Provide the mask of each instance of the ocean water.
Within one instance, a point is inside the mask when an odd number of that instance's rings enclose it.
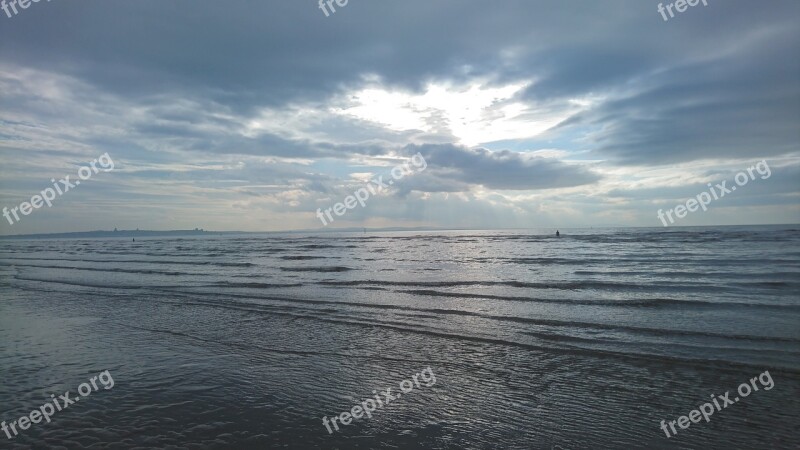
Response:
[[[547,230],[299,234],[258,234],[176,238],[40,240],[0,240],[0,419],[9,423],[106,369],[114,378],[114,388],[96,392],[9,440],[0,431],[0,448],[412,448],[799,448],[800,430],[800,226],[759,226],[753,227],[564,230],[558,239]],[[436,384],[418,386],[372,414],[330,433],[321,419],[339,414],[418,373],[429,367]],[[761,389],[668,438],[659,423],[675,420],[728,391],[767,371],[775,387]]]

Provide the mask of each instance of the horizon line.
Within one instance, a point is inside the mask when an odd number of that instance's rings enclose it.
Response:
[[[73,235],[84,235],[94,233],[111,235],[101,237],[111,237],[115,234],[157,233],[212,234],[263,234],[294,233],[321,233],[370,231],[377,232],[426,231],[499,231],[545,229],[581,230],[599,228],[626,228],[637,229],[656,228],[660,229],[681,228],[737,227],[748,226],[800,226],[800,223],[772,223],[767,224],[683,225],[674,225],[667,227],[657,226],[605,225],[578,227],[557,227],[549,226],[496,228],[468,227],[459,228],[453,227],[404,227],[400,226],[394,227],[351,227],[308,229],[296,229],[261,231],[224,230],[208,230],[199,228],[189,229],[152,230],[148,229],[122,230],[93,230],[19,234],[0,234],[0,239]]]

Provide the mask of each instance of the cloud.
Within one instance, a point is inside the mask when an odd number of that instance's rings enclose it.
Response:
[[[793,160],[800,152],[800,27],[800,2],[776,0],[767,5],[739,0],[709,2],[665,23],[652,3],[621,0],[568,4],[560,0],[510,0],[497,5],[475,0],[355,2],[328,18],[311,2],[228,2],[197,0],[114,2],[86,0],[79,2],[44,2],[3,23],[0,33],[3,61],[0,67],[0,201],[15,205],[87,160],[109,151],[119,168],[61,205],[26,218],[25,230],[0,228],[0,233],[96,228],[110,225],[260,229],[315,227],[313,211],[339,200],[361,181],[352,174],[378,174],[420,151],[429,168],[396,184],[396,189],[350,217],[365,224],[518,226],[536,224],[654,224],[653,206],[691,192],[714,174],[734,170],[736,164],[765,159],[776,162],[775,181],[756,185],[738,201],[740,214],[709,215],[725,223],[800,220],[798,208],[788,208],[800,192]]]
[[[565,129],[575,126],[590,128],[584,143],[593,148],[594,155],[609,157],[623,163],[638,164],[646,163],[659,164],[723,157],[769,157],[800,151],[800,84],[800,62],[789,56],[800,47],[800,34],[794,30],[775,30],[764,35],[757,35],[749,39],[741,39],[736,50],[726,54],[717,54],[688,64],[668,68],[633,86],[629,90],[585,113],[577,115],[561,126]]]
[[[539,155],[509,151],[493,151],[482,148],[471,149],[454,145],[410,145],[403,149],[406,155],[421,153],[429,165],[421,179],[423,184],[430,176],[439,180],[453,180],[459,184],[479,185],[489,189],[519,190],[553,189],[585,185],[597,182],[601,178],[583,165],[566,163],[554,158],[547,158]]]

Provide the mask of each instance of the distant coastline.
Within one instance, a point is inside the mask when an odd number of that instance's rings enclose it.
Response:
[[[147,237],[189,236],[193,236],[227,234],[236,234],[236,232],[211,232],[200,229],[192,230],[168,230],[164,231],[152,230],[114,230],[110,231],[104,230],[77,232],[49,233],[13,235],[0,235],[0,240],[19,239],[56,239],[79,238],[124,238]]]
[[[309,229],[299,230],[271,231],[208,231],[198,228],[190,230],[102,230],[75,232],[49,233],[9,235],[0,235],[0,240],[29,239],[66,239],[83,238],[87,239],[100,238],[121,238],[154,237],[195,236],[213,236],[236,235],[269,234],[302,233],[324,233],[347,232],[379,232],[402,231],[458,231],[458,229],[452,229],[425,227],[397,227],[375,228],[352,227],[350,228]]]

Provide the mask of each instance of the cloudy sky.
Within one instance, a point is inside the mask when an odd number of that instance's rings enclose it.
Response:
[[[353,0],[327,17],[315,0],[223,1],[191,0],[58,0],[32,4],[11,17],[0,11],[0,207],[16,207],[67,174],[75,178],[79,167],[107,152],[116,164],[113,171],[100,173],[12,225],[0,219],[0,235],[121,228],[270,231],[322,227],[315,213],[340,201],[368,181],[420,152],[429,166],[341,217],[331,226],[415,226],[487,228],[614,226],[661,226],[656,210],[671,208],[739,172],[765,159],[772,172],[680,221],[681,225],[799,223],[800,215],[800,1],[707,0],[664,22],[656,1],[514,0]]]

